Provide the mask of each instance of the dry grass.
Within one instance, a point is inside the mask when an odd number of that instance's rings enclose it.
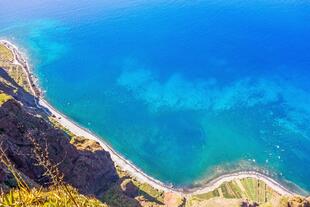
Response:
[[[0,61],[7,62],[12,62],[14,60],[14,56],[12,52],[6,47],[4,45],[0,44]]]
[[[48,188],[43,189],[43,188],[38,189],[34,188],[29,191],[24,191],[20,189],[13,189],[8,193],[0,196],[0,207],[10,206],[11,207],[23,207],[21,206],[30,207],[69,207],[77,205],[83,207],[108,207],[107,205],[94,198],[89,197],[79,194],[76,189],[69,186],[66,187],[70,190],[75,201],[75,204],[72,200],[72,198],[67,195],[63,188],[59,188],[55,189],[54,187]]]
[[[6,154],[6,150],[2,148],[2,145],[0,145],[0,161],[8,170],[13,176],[17,184],[16,188],[12,189],[7,193],[2,192],[0,196],[0,207],[47,207],[72,207],[70,206],[79,207],[107,207],[107,205],[98,200],[94,198],[85,196],[78,193],[78,191],[65,183],[64,182],[62,173],[58,170],[57,165],[54,164],[49,160],[47,146],[46,144],[46,148],[42,148],[31,136],[27,136],[33,145],[33,151],[38,165],[45,169],[44,175],[49,177],[52,181],[52,185],[48,188],[30,188],[23,177],[18,171],[10,160]]]
[[[0,106],[2,106],[2,104],[6,102],[11,99],[12,99],[12,97],[4,93],[3,94],[0,90]]]
[[[14,57],[14,56],[11,50],[7,48],[3,45],[0,42],[0,68],[3,68],[14,81],[20,86],[28,92],[31,93],[30,86],[29,82],[28,81],[27,76],[23,70],[22,66],[18,65],[13,63]]]

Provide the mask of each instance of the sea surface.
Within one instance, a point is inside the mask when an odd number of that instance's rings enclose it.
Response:
[[[190,186],[220,174],[241,169],[259,169],[281,180],[292,182],[310,192],[310,2],[302,0],[194,0],[190,1],[130,0],[0,0],[0,38],[5,38],[14,42],[27,53],[34,72],[39,79],[40,86],[45,90],[45,97],[53,106],[78,123],[98,135],[118,152],[149,175],[163,182],[177,186]]]

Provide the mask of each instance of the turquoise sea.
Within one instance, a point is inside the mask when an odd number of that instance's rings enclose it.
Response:
[[[301,0],[214,0],[173,1],[147,0],[0,0],[0,38],[5,38],[14,42],[25,51],[45,93],[46,99],[60,111],[101,137],[117,151],[149,175],[164,182],[178,186],[190,186],[204,180],[223,173],[241,169],[258,169],[267,171],[278,179],[295,183],[310,192],[310,2]]]

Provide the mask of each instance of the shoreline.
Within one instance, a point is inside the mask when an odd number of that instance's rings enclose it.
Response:
[[[200,187],[186,188],[177,188],[166,184],[146,174],[132,163],[128,160],[127,160],[114,150],[109,144],[89,130],[79,125],[68,117],[60,112],[45,100],[40,88],[38,85],[37,80],[32,74],[26,57],[14,44],[9,41],[0,39],[0,44],[2,44],[12,51],[14,58],[13,63],[22,66],[30,86],[30,89],[34,96],[36,106],[44,111],[49,115],[51,114],[55,116],[58,122],[77,136],[81,136],[98,142],[104,150],[109,152],[114,164],[118,166],[142,183],[146,183],[157,189],[167,192],[172,192],[187,196],[206,193],[212,191],[218,187],[223,183],[237,179],[248,178],[255,178],[264,182],[271,188],[278,193],[282,195],[294,195],[294,193],[269,176],[253,170],[224,174],[208,181]]]

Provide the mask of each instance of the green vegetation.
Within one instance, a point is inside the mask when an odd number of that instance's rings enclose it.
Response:
[[[54,127],[59,129],[63,131],[67,134],[68,134],[69,138],[70,136],[72,140],[73,139],[76,137],[75,134],[73,134],[70,130],[66,128],[58,122],[56,118],[52,116],[49,116],[48,118],[51,123]]]
[[[158,202],[163,203],[164,201],[164,194],[163,192],[156,189],[150,185],[146,183],[142,183],[137,181],[138,180],[132,179],[133,184],[139,189],[139,192],[140,194],[145,196],[146,195],[150,196],[156,200]]]
[[[138,181],[134,178],[129,175],[128,172],[124,171],[118,166],[116,166],[116,170],[118,174],[121,181],[121,185],[116,185],[111,188],[107,191],[103,197],[103,201],[109,204],[114,204],[111,206],[118,206],[122,207],[131,206],[138,201],[142,201],[147,206],[156,206],[163,205],[164,201],[164,192],[157,189],[146,183],[142,183]],[[130,189],[132,195],[130,197],[136,198],[134,200],[129,198],[123,194],[126,194],[126,189],[125,189],[128,184],[131,188]],[[119,204],[114,203],[117,200]]]
[[[0,45],[0,61],[4,61],[2,62],[7,61],[12,62],[14,60],[14,56],[12,52],[5,46],[1,44]]]
[[[122,190],[117,184],[113,186],[109,189],[109,190],[105,192],[102,198],[102,200],[110,206],[117,207],[128,207],[137,206],[137,202],[138,203],[135,199],[127,197],[122,191]]]
[[[219,190],[215,190],[207,193],[195,195],[192,197],[193,199],[202,200],[207,200],[215,197],[219,197],[220,195],[218,191]]]
[[[28,92],[31,93],[30,86],[28,81],[27,76],[24,72],[21,65],[18,65],[13,63],[14,57],[13,53],[7,48],[4,45],[0,44],[0,68],[4,69],[13,80],[22,88]],[[13,86],[14,87],[16,87],[16,85],[13,85]],[[17,88],[16,91],[18,90]]]
[[[17,188],[18,189],[13,189],[9,192],[0,196],[0,207],[8,207],[6,206],[15,207],[19,207],[23,206],[28,207],[63,207],[76,206],[75,203],[79,206],[95,207],[108,207],[108,206],[95,198],[84,196],[77,192],[77,190],[69,186],[67,186],[71,193],[75,202],[73,202],[72,198],[68,196],[64,190],[64,186],[60,186],[59,188],[45,188],[47,189],[39,188],[34,188],[29,191],[23,189]]]
[[[224,183],[218,188],[211,192],[206,193],[192,196],[189,200],[189,203],[201,202],[207,200],[218,197],[229,199],[237,199],[248,200],[252,202],[263,204],[273,199],[279,198],[281,196],[278,194],[264,183],[265,182],[252,178],[244,178],[244,179],[227,182]]]
[[[278,197],[279,197],[279,194],[273,190],[265,183],[259,180],[255,179],[251,179],[247,178],[248,179],[242,179],[241,182],[244,187],[246,191],[246,196],[247,198],[257,202],[259,203],[263,203],[267,202],[273,198]]]
[[[31,93],[30,86],[28,82],[26,74],[23,71],[22,66],[18,65],[10,64],[4,64],[0,62],[0,68],[6,69],[5,70],[8,74],[15,82],[17,85],[29,93]],[[14,88],[18,87],[15,85],[13,85]],[[12,84],[13,83],[9,84],[12,85]]]

